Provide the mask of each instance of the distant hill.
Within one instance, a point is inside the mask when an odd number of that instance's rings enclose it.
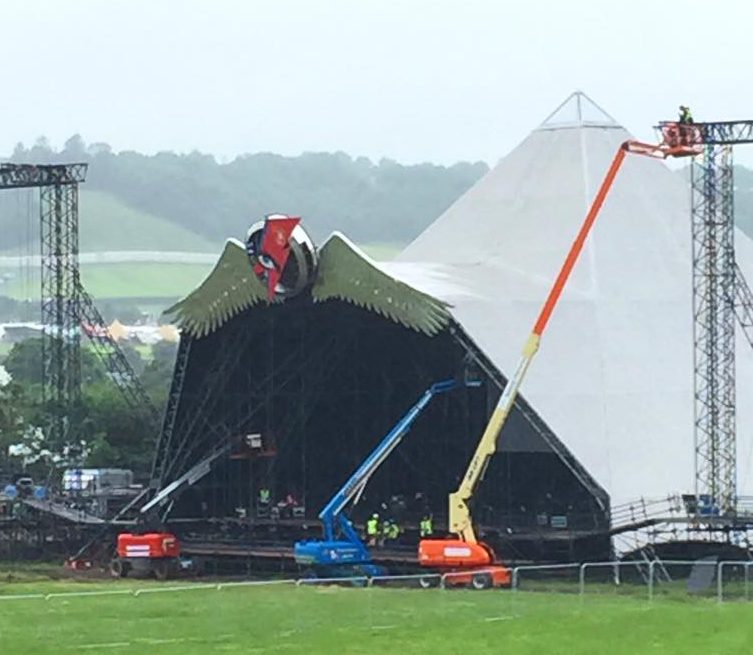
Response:
[[[117,250],[155,251],[216,252],[221,245],[221,241],[214,242],[190,230],[164,218],[129,206],[122,200],[106,192],[89,190],[82,187],[80,194],[80,252],[119,251]]]
[[[272,211],[300,215],[316,240],[321,241],[333,230],[340,230],[359,243],[408,243],[488,170],[484,162],[462,162],[449,166],[426,163],[407,166],[386,158],[377,162],[343,153],[305,153],[294,158],[265,152],[242,155],[227,163],[217,162],[213,156],[195,152],[185,154],[168,152],[146,155],[130,151],[114,153],[107,144],[87,144],[77,135],[67,141],[63,149],[55,150],[42,137],[30,149],[18,144],[10,161],[21,163],[35,163],[85,161],[90,165],[84,189],[105,192],[119,199],[127,206],[161,218],[216,243],[230,236],[241,236],[250,225]],[[21,226],[8,225],[11,232]]]
[[[120,198],[107,192],[88,189],[82,185],[79,196],[80,252],[122,251],[159,251],[216,252],[221,245],[220,241],[215,242],[165,218],[130,206]],[[39,216],[37,193],[29,191],[7,191],[0,195],[0,233],[5,237],[0,240],[0,254],[14,256],[39,253]]]
[[[86,144],[79,135],[71,137],[60,150],[53,149],[42,137],[30,149],[19,143],[10,160],[18,162],[88,161],[89,170],[83,191],[102,195],[82,199],[82,248],[123,246],[119,249],[141,249],[146,241],[151,249],[215,251],[228,236],[242,236],[248,226],[271,211],[301,215],[316,241],[321,242],[333,229],[341,230],[358,243],[406,244],[414,238],[489,170],[484,162],[459,162],[449,167],[427,163],[406,165],[387,159],[375,161],[342,153],[306,153],[293,157],[264,153],[244,154],[227,163],[218,162],[213,156],[197,152],[186,153],[162,152],[149,156],[131,151],[114,152],[106,143]],[[736,206],[739,226],[753,237],[753,171],[737,166],[736,185]],[[21,220],[6,221],[0,193],[0,250],[28,240],[28,231]],[[148,227],[135,215],[148,216],[158,219]],[[103,217],[117,215],[114,227]]]

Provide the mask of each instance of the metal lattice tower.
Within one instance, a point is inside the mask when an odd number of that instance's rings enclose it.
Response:
[[[693,313],[694,317],[694,362],[696,495],[705,495],[724,513],[734,511],[736,500],[735,362],[735,271],[732,149],[730,145],[717,146],[707,145],[703,154],[695,159],[692,168]]]
[[[68,442],[69,416],[81,397],[81,368],[80,347],[82,323],[86,324],[95,351],[107,368],[111,380],[118,386],[126,401],[144,420],[146,429],[156,429],[159,416],[124,355],[104,328],[104,321],[81,284],[79,269],[78,185],[86,179],[87,163],[53,165],[0,164],[0,189],[40,188],[41,252],[41,314],[43,329],[43,400],[51,411],[52,423],[48,426],[47,439],[58,447]]]
[[[47,436],[51,443],[58,445],[67,442],[69,409],[80,402],[81,387],[80,352],[80,330],[77,318],[78,295],[78,184],[55,184],[40,188],[41,248],[41,315],[43,328],[42,349],[43,375],[43,403],[53,408],[54,417]]]
[[[40,187],[41,251],[41,315],[43,330],[42,345],[42,399],[52,410],[53,419],[47,430],[48,440],[58,446],[67,440],[70,409],[80,400],[80,332],[77,318],[78,292],[78,185],[85,180],[88,165],[79,163],[58,165],[24,165],[0,164],[0,189],[27,188]]]

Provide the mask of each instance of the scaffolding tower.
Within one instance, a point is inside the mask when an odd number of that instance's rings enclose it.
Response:
[[[2,163],[0,167],[0,189],[40,188],[42,367],[42,399],[51,414],[46,436],[50,443],[60,446],[69,441],[70,415],[81,398],[81,366],[80,347],[82,322],[102,328],[104,323],[91,298],[85,291],[80,279],[79,262],[78,185],[85,181],[88,165],[83,163],[40,165]],[[91,329],[87,333],[91,338],[94,349],[107,368],[110,379],[118,386],[129,405],[142,418],[150,430],[156,429],[158,413],[122,352],[109,335],[101,329]]]
[[[735,360],[735,269],[732,147],[728,145],[717,147],[707,144],[703,154],[695,158],[691,168],[692,206],[691,210],[693,273],[695,437],[695,462],[696,496],[706,495],[725,512],[735,507],[736,499]]]
[[[735,360],[735,321],[739,323],[746,337],[752,345],[753,297],[741,270],[736,264],[734,244],[734,197],[733,146],[753,143],[753,121],[706,122],[682,127],[682,137],[703,148],[701,154],[695,158],[691,167],[693,268],[694,358],[695,432],[695,493],[699,500],[709,503],[715,513],[730,515],[735,513],[737,502],[737,476]]]
[[[78,185],[85,180],[88,165],[81,163],[56,165],[24,165],[0,164],[0,189],[40,188],[41,256],[42,381],[42,397],[44,404],[52,409],[52,422],[47,427],[47,436],[51,443],[58,445],[66,443],[69,425],[69,411],[80,399],[80,333],[77,320],[78,288]]]

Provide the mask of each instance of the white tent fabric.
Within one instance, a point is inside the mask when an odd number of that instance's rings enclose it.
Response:
[[[637,156],[628,156],[542,342],[542,346],[524,384],[522,394],[584,466],[611,495],[612,503],[694,490],[693,340],[689,192],[687,181],[659,161]],[[619,145],[631,136],[604,112],[601,120],[579,120],[563,123],[547,122],[529,136],[409,245],[388,269],[400,279],[453,304],[452,314],[505,375],[513,370],[540,307],[592,199]],[[753,352],[741,338],[738,347],[738,465],[740,494],[753,490],[749,469],[753,431],[753,409],[742,394],[753,387]],[[738,262],[753,283],[753,242],[737,231]],[[575,94],[570,102],[588,100]]]

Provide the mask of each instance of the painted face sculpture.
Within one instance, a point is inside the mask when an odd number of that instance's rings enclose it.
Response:
[[[297,294],[314,278],[316,263],[316,252],[312,241],[300,224],[300,217],[293,217],[282,214],[269,214],[262,223],[255,224],[249,229],[246,241],[246,249],[254,273],[265,285],[269,302],[277,298],[290,297]]]

